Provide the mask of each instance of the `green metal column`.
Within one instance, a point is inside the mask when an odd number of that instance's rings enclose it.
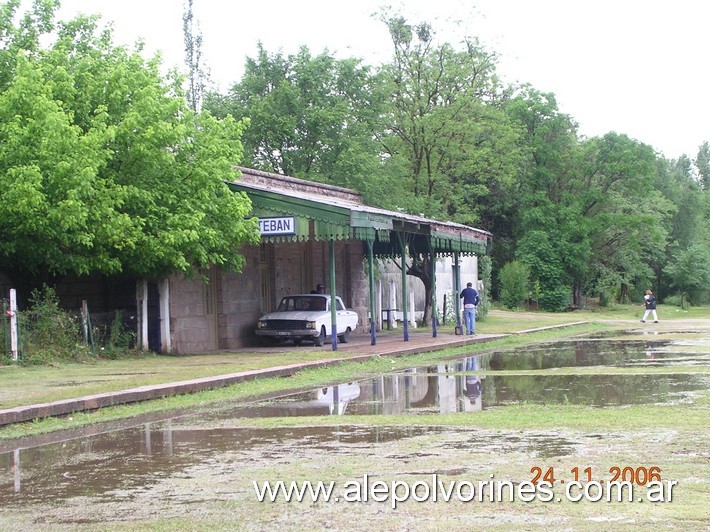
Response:
[[[368,277],[369,285],[370,311],[370,323],[371,345],[376,345],[376,325],[377,321],[375,316],[376,310],[374,286],[374,254],[373,252],[374,240],[367,238],[368,256],[368,261],[369,273]]]
[[[462,325],[461,320],[460,295],[461,291],[460,280],[459,252],[454,252],[454,267],[453,276],[454,296],[456,317],[456,321],[459,331]]]
[[[330,269],[330,288],[331,300],[330,304],[331,316],[331,328],[332,348],[333,352],[337,350],[337,344],[338,340],[337,333],[337,316],[335,300],[336,294],[335,258],[335,239],[331,238],[329,241]]]
[[[432,333],[433,337],[437,337],[437,309],[436,286],[436,255],[433,244],[431,238],[429,240],[429,248],[431,264],[432,274],[432,299],[431,304],[432,318]]]
[[[403,339],[405,342],[409,340],[408,323],[407,285],[406,262],[406,244],[402,233],[397,232],[397,236],[399,241],[401,254],[402,287],[403,318]]]

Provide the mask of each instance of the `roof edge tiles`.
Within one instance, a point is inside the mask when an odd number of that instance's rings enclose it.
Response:
[[[240,182],[264,186],[281,190],[290,190],[302,192],[309,194],[322,195],[335,197],[356,203],[362,203],[362,196],[358,191],[333,185],[306,180],[294,177],[286,176],[237,166],[233,168],[240,172],[241,176],[238,179]]]

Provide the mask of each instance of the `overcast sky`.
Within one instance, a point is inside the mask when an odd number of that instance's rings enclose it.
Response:
[[[440,40],[456,44],[464,34],[478,36],[489,49],[500,54],[498,72],[505,81],[529,82],[538,90],[555,93],[561,111],[569,114],[580,124],[580,133],[591,138],[614,130],[650,145],[667,157],[675,158],[685,153],[694,158],[700,145],[710,139],[709,57],[710,47],[710,3],[702,0],[447,0],[409,0],[405,2],[374,0],[262,0],[254,2],[227,0],[193,0],[194,12],[202,31],[204,61],[222,92],[241,77],[245,57],[255,55],[257,41],[263,42],[268,52],[294,53],[300,45],[307,45],[315,55],[326,48],[339,57],[357,56],[373,66],[388,60],[392,47],[384,25],[371,16],[384,3],[392,5],[411,21],[431,20]],[[166,65],[184,68],[182,22],[185,0],[63,0],[60,18],[69,19],[77,13],[102,14],[104,22],[114,21],[116,42],[130,44],[142,37],[151,54],[160,49]]]

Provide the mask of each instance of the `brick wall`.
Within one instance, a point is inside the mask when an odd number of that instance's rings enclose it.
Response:
[[[290,191],[296,191],[319,196],[326,196],[333,197],[359,203],[362,203],[362,197],[360,193],[354,190],[327,184],[319,183],[282,175],[276,174],[240,167],[235,168],[242,173],[238,181],[246,183],[256,184],[273,188],[280,193]]]

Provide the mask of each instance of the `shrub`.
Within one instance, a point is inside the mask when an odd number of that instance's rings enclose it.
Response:
[[[513,261],[504,265],[499,274],[501,290],[500,293],[500,300],[506,307],[511,309],[519,307],[527,298],[529,294],[529,286],[530,270],[528,266],[518,261]]]
[[[60,308],[58,298],[54,289],[44,285],[42,289],[31,291],[28,310],[18,312],[20,361],[25,364],[43,364],[67,360],[82,361],[93,359],[98,351],[106,358],[117,358],[131,350],[135,343],[135,334],[124,327],[124,320],[119,310],[114,313],[112,322],[99,320],[91,325],[92,345],[88,345],[84,336],[84,329],[81,318],[76,314]],[[101,346],[100,351],[95,348]]]
[[[456,302],[454,293],[451,291],[447,291],[445,295],[446,304],[445,308],[438,308],[437,311],[438,314],[437,319],[439,324],[456,324],[457,320],[455,308]]]
[[[29,300],[30,308],[26,311],[19,314],[19,322],[24,363],[44,363],[54,360],[71,360],[82,359],[91,355],[89,348],[84,342],[79,321],[76,317],[59,307],[59,301],[53,288],[44,285],[42,289],[32,291]]]
[[[564,286],[560,286],[553,288],[544,290],[540,298],[540,303],[543,310],[550,312],[559,312],[565,309],[570,302],[570,291],[568,287]]]
[[[119,355],[128,351],[135,346],[135,333],[125,328],[122,315],[120,311],[116,310],[115,315],[110,327],[109,334],[106,344],[106,351],[105,355],[111,358],[115,358]]]
[[[682,307],[681,296],[679,295],[671,295],[673,296],[668,296],[664,298],[664,304],[673,306]]]

